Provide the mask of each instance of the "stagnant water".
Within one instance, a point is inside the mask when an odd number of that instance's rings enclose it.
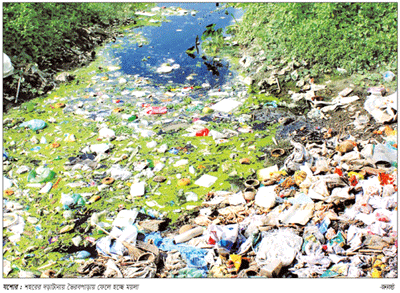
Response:
[[[243,12],[241,9],[229,8],[222,8],[215,3],[156,3],[160,7],[180,7],[187,10],[194,10],[198,12],[194,15],[190,13],[183,16],[168,16],[169,22],[162,22],[160,26],[146,26],[133,29],[132,32],[141,33],[147,39],[148,43],[141,46],[137,43],[130,42],[130,36],[126,36],[119,40],[119,46],[114,49],[111,45],[109,53],[111,57],[118,60],[121,67],[121,73],[134,75],[139,74],[140,76],[150,78],[154,83],[167,84],[165,83],[184,84],[188,84],[187,77],[192,74],[194,78],[188,83],[191,85],[200,85],[203,83],[209,83],[212,87],[220,85],[224,83],[229,72],[229,64],[225,60],[206,56],[201,48],[201,36],[208,25],[215,24],[214,30],[221,28],[224,29],[242,16]],[[160,74],[155,71],[162,63],[178,64],[180,67],[167,74]],[[192,55],[188,55],[185,51],[196,44],[196,39],[200,40],[199,51]],[[217,62],[218,66],[211,66],[216,64]]]

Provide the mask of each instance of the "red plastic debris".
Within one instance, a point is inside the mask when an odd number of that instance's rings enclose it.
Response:
[[[146,110],[146,114],[154,114],[152,115],[157,114],[166,114],[167,112],[167,108],[165,107],[150,107]]]
[[[349,179],[351,186],[356,186],[358,184],[358,180],[356,176],[354,175],[352,175]]]
[[[209,132],[209,129],[205,128],[201,130],[197,132],[196,131],[196,136],[208,136]]]
[[[337,168],[336,167],[334,173],[338,174],[339,176],[343,176],[343,173],[341,169]]]
[[[380,185],[384,185],[393,184],[394,182],[394,178],[393,176],[382,172],[383,173],[379,173],[378,178],[380,182]]]

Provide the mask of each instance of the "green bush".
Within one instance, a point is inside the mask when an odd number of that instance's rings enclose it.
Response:
[[[270,61],[284,57],[294,58],[298,60],[305,60],[311,65],[318,64],[318,71],[323,72],[338,67],[344,68],[351,72],[376,69],[378,66],[388,64],[397,65],[397,3],[243,3],[239,5],[246,9],[243,22],[236,27],[236,36],[242,45],[248,46],[252,43],[258,45],[266,51]]]
[[[86,3],[82,2],[66,3],[39,2],[37,3],[15,3],[3,3],[3,51],[12,58],[13,63],[20,63],[33,62],[41,65],[44,60],[61,58],[64,53],[65,49],[69,49],[71,45],[77,37],[76,29],[97,24],[101,24],[106,25],[111,20],[116,19],[120,19],[133,14],[132,11],[144,5],[143,3]]]

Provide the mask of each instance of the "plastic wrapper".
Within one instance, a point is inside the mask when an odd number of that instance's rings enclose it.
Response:
[[[311,185],[308,192],[308,196],[312,199],[323,200],[329,196],[329,194],[326,182],[322,181],[317,181]]]
[[[338,200],[343,201],[354,198],[354,194],[350,194],[349,191],[350,191],[350,187],[337,187],[333,189],[330,196],[324,200],[326,201],[324,202],[332,202]]]
[[[123,209],[125,210],[121,210],[117,215],[117,216],[113,222],[113,226],[123,228],[127,226],[132,225],[135,221],[138,214],[138,213],[137,209],[129,210]]]
[[[94,152],[97,154],[101,154],[105,153],[113,147],[113,145],[108,143],[103,143],[105,144],[99,144],[91,145],[89,151]]]
[[[366,197],[372,196],[376,196],[380,195],[382,188],[380,185],[379,180],[377,176],[373,176],[375,177],[371,177],[366,180],[360,180],[360,184],[362,187],[364,196],[368,196]]]
[[[198,179],[193,183],[195,184],[203,187],[207,187],[207,188],[213,185],[218,178],[217,177],[206,174],[204,174]]]
[[[315,174],[324,173],[322,172],[327,172],[329,170],[329,166],[328,161],[327,159],[323,157],[319,157],[315,162],[316,171]]]

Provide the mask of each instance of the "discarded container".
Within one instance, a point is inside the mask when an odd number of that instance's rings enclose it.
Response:
[[[276,148],[278,149],[275,149],[271,151],[271,155],[274,157],[279,157],[284,155],[285,154],[285,150],[281,148]]]
[[[260,181],[256,179],[249,179],[245,181],[244,185],[247,187],[249,187],[258,188],[260,184]]]
[[[243,192],[243,195],[246,200],[249,201],[253,200],[255,197],[256,191],[254,187],[250,186],[251,187],[246,187]]]
[[[190,184],[190,182],[191,182],[189,178],[181,178],[183,179],[179,179],[177,185],[183,187],[181,186],[186,186]]]
[[[91,255],[91,253],[85,250],[81,250],[83,251],[80,251],[75,254],[75,258],[80,259],[85,259],[90,257]]]

